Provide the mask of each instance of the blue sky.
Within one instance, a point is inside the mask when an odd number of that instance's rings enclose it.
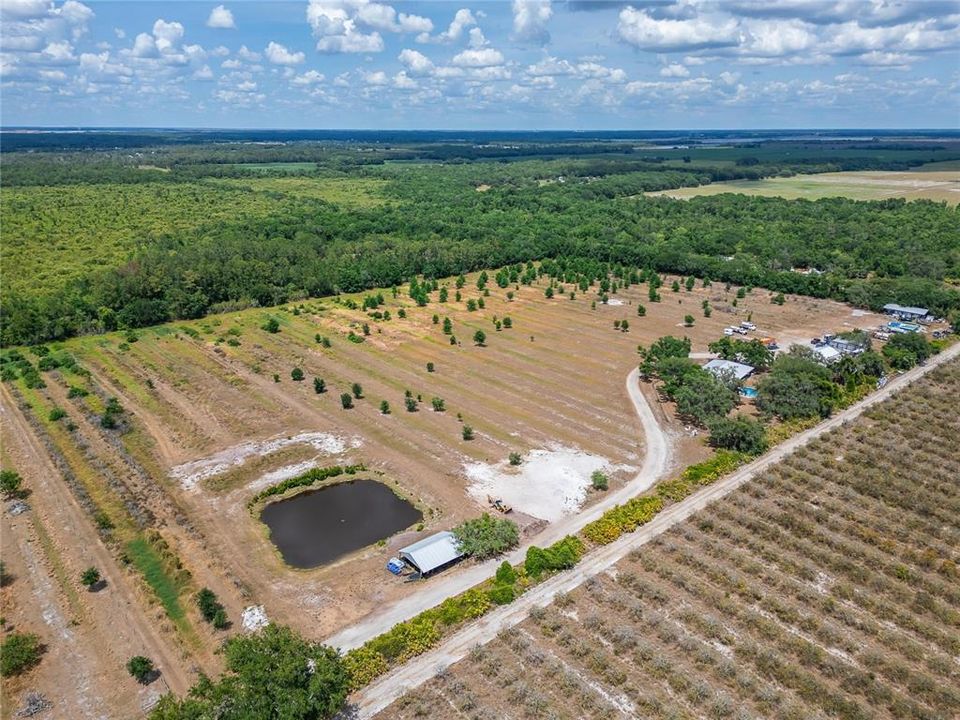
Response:
[[[518,0],[499,2],[376,2],[372,0],[303,0],[299,2],[125,2],[1,0],[3,29],[0,50],[3,125],[56,125],[313,128],[608,129],[855,127],[960,127],[960,0],[637,0],[633,3]]]

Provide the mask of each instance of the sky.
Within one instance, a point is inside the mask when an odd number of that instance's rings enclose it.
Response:
[[[960,0],[636,0],[632,2],[549,0],[406,2],[339,0],[199,2],[0,0],[0,122],[5,126],[111,126],[252,128],[491,129],[926,128],[960,128]]]

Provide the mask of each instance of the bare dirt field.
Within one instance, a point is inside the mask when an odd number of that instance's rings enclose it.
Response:
[[[164,682],[181,691],[191,682],[194,662],[215,671],[219,636],[200,620],[190,595],[204,585],[214,589],[238,626],[242,608],[262,604],[268,616],[319,640],[418,588],[386,573],[383,565],[399,545],[487,510],[483,482],[533,484],[516,494],[515,508],[532,518],[551,520],[597,501],[596,491],[574,492],[549,509],[524,500],[552,490],[551,460],[564,461],[564,482],[575,488],[593,468],[605,468],[615,492],[644,461],[643,436],[623,384],[636,362],[636,347],[667,334],[690,336],[696,353],[722,334],[722,327],[751,317],[760,335],[804,341],[825,331],[878,326],[883,319],[834,302],[789,296],[783,307],[770,303],[771,293],[757,289],[733,306],[736,290],[717,285],[672,294],[668,277],[659,303],[648,302],[646,284],[620,291],[604,306],[592,293],[546,299],[543,285],[513,287],[513,301],[494,285],[482,309],[468,312],[465,301],[482,299],[473,275],[468,278],[460,301],[437,302],[418,308],[403,289],[397,299],[383,291],[391,320],[378,321],[331,299],[238,312],[126,334],[81,338],[63,344],[92,375],[88,378],[61,370],[45,374],[47,388],[30,390],[20,384],[2,396],[4,415],[24,417],[20,404],[29,404],[35,423],[18,434],[31,439],[33,451],[6,441],[5,461],[22,472],[30,488],[50,487],[33,511],[40,517],[48,501],[70,502],[73,521],[51,520],[44,525],[65,566],[58,602],[62,612],[94,547],[111,580],[104,592],[79,596],[82,608],[105,604],[71,631],[109,660],[102,670],[104,684],[124,682],[126,710],[146,703],[153,688],[142,689],[126,676],[123,664],[139,642],[162,665]],[[369,475],[387,483],[424,510],[423,533],[406,533],[313,571],[284,566],[264,527],[247,509],[248,500],[267,485],[312,467],[363,462]],[[118,560],[142,537],[156,546],[175,587],[159,606],[139,576]],[[60,475],[67,467],[95,505],[127,520],[111,532],[114,544],[104,548],[86,511],[73,502]],[[676,439],[674,461],[678,467],[705,458],[710,451],[672,419],[669,407],[654,407]],[[5,588],[4,607],[17,606],[27,627],[41,627],[26,581]],[[112,395],[124,406],[122,433],[103,430],[97,418]],[[24,682],[66,694],[47,674],[59,666],[46,660]],[[120,617],[124,627],[143,628],[106,652]],[[32,521],[19,516],[9,534],[29,542]],[[344,411],[339,397],[360,382],[363,397]],[[505,464],[511,451],[532,459],[531,469],[517,470]],[[57,471],[45,469],[38,458],[53,452],[61,461]],[[416,413],[404,409],[404,391],[421,398]],[[55,406],[67,410],[67,420],[52,421],[46,416]],[[510,316],[513,327],[496,331],[493,320]],[[280,323],[277,334],[260,328],[272,316]],[[472,343],[477,328],[487,333],[485,347]],[[462,423],[473,426],[475,439],[462,440]],[[614,330],[614,320],[630,321],[629,333]],[[456,345],[441,331],[449,316]],[[713,305],[712,318],[702,318],[701,301]],[[324,378],[327,391],[315,393],[313,378]],[[445,412],[432,410],[433,397],[444,399]],[[695,327],[683,328],[685,314],[696,316]],[[294,367],[304,370],[303,382],[290,378]],[[382,399],[391,403],[390,415],[379,412]],[[91,395],[79,397],[70,387],[86,388]],[[73,545],[82,531],[88,536],[79,549]],[[646,317],[637,317],[638,302],[647,308]]]
[[[819,718],[952,718],[960,713],[958,553],[960,497],[960,421],[953,406],[960,389],[960,363],[955,358],[852,421],[826,433],[726,496],[660,535],[576,589],[557,596],[551,605],[535,608],[524,621],[476,647],[459,663],[434,668],[435,677],[377,715],[384,720],[416,718]]]
[[[921,199],[944,201],[951,205],[960,204],[960,173],[949,167],[939,170],[881,171],[841,172],[810,175],[798,175],[786,178],[769,178],[757,181],[740,180],[712,183],[708,185],[648,193],[651,195],[665,195],[680,199],[700,196],[733,193],[796,199],[800,198],[812,200],[829,197],[845,197],[857,200],[879,200],[892,198]]]

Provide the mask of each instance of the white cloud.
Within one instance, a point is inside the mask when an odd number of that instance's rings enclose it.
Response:
[[[213,80],[214,76],[213,72],[209,65],[205,65],[193,73],[193,78],[195,79],[205,81]]]
[[[660,52],[679,52],[707,48],[714,48],[735,46],[739,43],[740,37],[736,21],[731,18],[722,19],[716,18],[708,19],[702,16],[687,20],[654,19],[646,11],[628,7],[620,11],[618,29],[620,37],[626,42],[642,50]]]
[[[307,19],[317,40],[317,49],[322,52],[339,53],[381,52],[384,48],[384,42],[380,32],[403,33],[417,33],[428,37],[433,28],[433,22],[427,17],[397,12],[392,6],[369,0],[309,0],[306,12]]]
[[[44,49],[41,54],[43,64],[52,65],[71,64],[75,64],[77,60],[73,53],[73,47],[69,42],[64,41],[49,43]]]
[[[272,41],[266,47],[264,54],[269,63],[280,65],[295,65],[303,63],[306,55],[302,52],[292,52],[283,45]]]
[[[403,49],[397,58],[407,69],[412,75],[426,75],[431,73],[434,68],[434,63],[427,57],[423,54],[415,50],[409,49]]]
[[[466,29],[477,25],[477,17],[472,13],[470,9],[462,8],[457,11],[447,30],[439,34],[436,39],[437,42],[446,43],[452,42],[458,40]],[[430,38],[417,38],[422,42]]]
[[[223,5],[219,5],[211,10],[210,14],[206,22],[207,27],[223,29],[235,29],[236,27],[232,12]]]
[[[124,29],[118,27],[114,27],[113,31],[115,35],[118,39],[126,39],[126,33]]]
[[[400,71],[393,77],[393,86],[403,90],[413,90],[419,87],[418,83],[407,75],[406,71]]]
[[[529,66],[526,71],[528,75],[533,77],[574,75],[575,71],[574,65],[566,60],[548,56],[539,62]]]
[[[548,42],[550,38],[546,26],[553,14],[551,0],[513,0],[512,4],[513,18],[513,34],[516,39],[534,41],[542,43]]]
[[[155,38],[157,48],[161,51],[169,50],[175,47],[183,37],[184,33],[184,28],[182,24],[178,22],[167,22],[163,19],[159,19],[154,23],[153,30],[153,34]]]
[[[249,50],[246,45],[242,45],[240,49],[237,52],[237,56],[242,60],[248,62],[255,63],[260,61],[261,57],[260,53]]]
[[[492,48],[483,48],[481,49],[468,49],[463,51],[455,56],[452,61],[454,65],[462,67],[486,67],[504,64],[504,56],[498,51]]]
[[[858,62],[864,65],[880,67],[906,68],[911,64],[920,60],[919,56],[904,53],[884,52],[875,50],[858,56]]]
[[[46,16],[51,7],[51,2],[48,0],[4,0],[0,5],[0,17],[5,20],[28,20],[41,18]]]
[[[375,71],[363,73],[364,80],[367,85],[376,86],[383,86],[388,84],[388,77],[384,71]]]
[[[291,84],[298,86],[304,87],[316,85],[322,83],[326,77],[322,74],[315,70],[310,70],[291,79]]]
[[[755,21],[747,25],[744,40],[741,48],[742,54],[769,57],[779,57],[805,51],[813,47],[817,42],[817,37],[806,23],[796,20],[780,20],[776,21]]]
[[[134,57],[141,58],[153,58],[159,55],[158,49],[154,37],[147,33],[139,33],[135,39],[133,47],[131,52]]]
[[[678,63],[674,63],[661,68],[659,74],[663,77],[687,77],[690,75],[690,71],[683,65]]]

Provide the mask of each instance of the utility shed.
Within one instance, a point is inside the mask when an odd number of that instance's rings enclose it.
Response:
[[[841,352],[835,348],[828,345],[820,345],[812,348],[814,353],[818,356],[819,361],[824,364],[829,364],[837,360],[841,357]]]
[[[459,546],[452,532],[442,531],[417,542],[400,550],[399,557],[410,565],[422,575],[426,575],[453,563],[466,555],[460,551]]]
[[[712,359],[703,367],[717,377],[730,373],[738,380],[743,380],[753,373],[755,368],[748,365],[732,361],[721,359]]]
[[[915,320],[924,318],[929,314],[929,310],[925,308],[909,306],[903,306],[893,303],[889,303],[882,308],[886,314],[897,316],[902,319],[911,320]]]

